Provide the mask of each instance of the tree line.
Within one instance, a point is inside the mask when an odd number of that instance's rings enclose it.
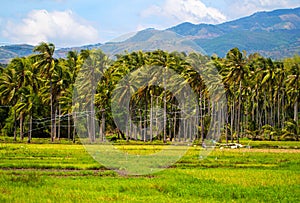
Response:
[[[264,57],[257,53],[248,55],[237,48],[230,50],[223,59],[217,56],[206,56],[196,53],[167,52],[160,50],[145,52],[140,51],[116,55],[112,60],[100,50],[93,50],[69,51],[65,58],[54,58],[55,45],[43,42],[34,48],[34,54],[26,57],[14,58],[7,65],[0,68],[0,128],[3,135],[13,136],[14,140],[27,138],[28,143],[34,137],[50,137],[51,141],[62,138],[67,138],[74,141],[78,135],[85,137],[91,142],[98,141],[102,142],[112,136],[116,139],[151,141],[158,139],[165,142],[174,140],[185,141],[204,140],[205,138],[220,139],[233,142],[245,137],[264,140],[298,140],[299,130],[299,91],[300,57],[296,56],[277,61]],[[213,97],[211,92],[216,92],[221,84],[224,91],[217,96]],[[182,102],[177,98],[178,92],[184,95],[187,101]],[[167,82],[164,76],[171,71],[175,73]],[[128,107],[122,109],[118,105],[128,102]],[[194,105],[198,106],[196,112],[190,107]],[[125,128],[120,130],[116,120]],[[160,67],[159,71],[146,67]],[[191,95],[195,95],[196,102],[192,102]],[[188,93],[187,86],[193,89],[192,93]],[[225,104],[217,103],[224,98]],[[111,109],[114,102],[117,109]],[[221,114],[215,114],[220,109]]]

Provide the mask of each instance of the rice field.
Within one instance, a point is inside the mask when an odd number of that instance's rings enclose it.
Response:
[[[165,169],[153,174],[138,176],[123,175],[108,169],[93,159],[81,144],[37,144],[7,143],[1,142],[0,147],[0,202],[300,202],[300,151],[298,142],[279,142],[251,143],[253,148],[227,149],[214,149],[206,159],[200,159],[199,154],[203,149],[199,146],[192,146],[183,157],[174,164]],[[148,145],[132,143],[128,145],[119,144],[116,147],[129,153],[140,154],[154,153],[162,149],[163,145]]]

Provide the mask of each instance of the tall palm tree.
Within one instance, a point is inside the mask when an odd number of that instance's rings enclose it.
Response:
[[[70,141],[71,139],[71,125],[72,105],[73,93],[74,89],[74,85],[79,69],[78,62],[79,64],[79,56],[78,52],[74,51],[69,51],[67,55],[67,57],[66,61],[62,61],[63,72],[65,72],[68,79],[64,79],[64,87],[61,93],[60,100],[60,104],[62,109],[62,113],[67,116],[68,123],[67,136]]]
[[[224,80],[226,83],[228,82],[233,85],[233,91],[236,92],[235,97],[236,97],[238,101],[236,103],[234,98],[233,101],[233,105],[237,106],[237,111],[235,116],[237,117],[236,123],[237,141],[238,143],[239,141],[241,126],[241,114],[243,89],[243,84],[247,79],[249,72],[249,71],[246,65],[246,55],[245,53],[241,53],[238,48],[234,48],[228,52],[226,56],[226,60],[225,64],[227,73]]]
[[[3,72],[0,77],[0,92],[1,98],[0,96],[1,102],[1,104],[6,105],[14,106],[18,100],[17,92],[18,90],[17,86],[18,88],[16,77],[16,73],[15,69],[10,68],[6,68]],[[16,115],[15,108],[10,108],[10,110],[9,114],[14,116],[14,139],[16,142],[17,132],[17,128]],[[6,121],[6,125],[8,124]]]
[[[300,94],[300,56],[296,55],[292,58],[287,59],[284,61],[284,65],[286,69],[288,75],[287,76],[286,82],[288,89],[287,94],[288,92],[289,99],[293,107],[294,111],[294,122],[298,124],[298,119],[299,109],[298,104],[299,106]]]
[[[50,82],[50,96],[51,126],[51,141],[54,142],[55,132],[55,106],[56,104],[54,100],[53,89],[53,84],[52,79],[55,67],[56,60],[54,57],[55,45],[51,43],[48,43],[42,42],[33,49],[34,52],[38,52],[40,53],[36,55],[37,61],[35,64],[36,67],[40,69],[43,77]]]
[[[98,84],[98,80],[104,75],[104,71],[108,68],[109,62],[110,61],[106,55],[100,50],[82,50],[80,54],[80,58],[82,61],[82,65],[80,69],[78,76],[77,81],[81,81],[80,83],[80,87],[77,87],[81,94],[79,95],[84,95],[84,99],[83,104],[86,105],[86,109],[90,109],[90,115],[88,118],[88,129],[89,135],[91,142],[94,142],[96,137],[95,127],[95,120],[96,116],[95,111],[95,97]]]
[[[167,92],[166,85],[167,87],[166,81],[166,77],[165,79],[168,70],[174,63],[173,56],[168,53],[161,50],[158,50],[153,52],[149,61],[151,65],[162,67],[163,75],[163,90],[164,88],[163,95],[163,110],[164,108],[163,115],[163,142],[166,143],[167,133]]]
[[[195,92],[197,92],[198,96],[200,113],[201,141],[203,142],[205,138],[205,122],[204,120],[206,112],[205,99],[209,98],[208,97],[208,94],[206,84],[205,86],[204,80],[208,80],[208,78],[203,78],[205,69],[207,68],[207,64],[210,60],[208,58],[200,54],[196,53],[191,53],[189,56],[188,62],[191,64],[192,68],[188,68],[186,69],[184,74],[188,76],[186,76],[189,85],[190,83]]]
[[[129,109],[132,107],[144,109],[138,105],[137,99],[145,99],[143,97],[146,89],[139,89],[136,85],[139,81],[138,77],[139,75],[136,71],[134,75],[128,75],[129,73],[138,69],[145,65],[147,62],[147,57],[143,52],[139,51],[140,52],[133,52],[119,57],[117,61],[111,67],[112,71],[111,72],[111,84],[112,82],[111,88],[115,90],[115,94],[112,100],[116,104],[114,105],[121,104],[126,104],[127,100],[132,96],[130,95],[138,91],[138,94],[133,95],[132,97],[135,97],[134,101],[128,109],[117,109],[118,115],[118,121],[124,120],[121,125],[126,127],[125,132],[127,141],[131,138],[133,127],[132,122],[128,114],[135,115],[135,110]],[[139,129],[134,129],[135,133]],[[133,78],[137,78],[135,82]],[[141,128],[139,133],[142,133]],[[144,125],[146,121],[144,118]],[[107,99],[102,100],[106,101]],[[139,121],[142,123],[142,120]]]

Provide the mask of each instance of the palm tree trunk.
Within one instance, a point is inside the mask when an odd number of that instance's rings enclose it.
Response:
[[[155,124],[155,137],[158,138],[158,110],[156,110],[155,117],[155,121],[156,119]],[[158,102],[159,104],[158,98],[157,96],[156,99],[156,107],[158,107]],[[160,141],[160,138],[159,139]]]
[[[139,126],[140,124],[139,129],[140,127],[139,133],[140,131],[140,139],[143,140],[143,132],[142,128],[143,130],[142,123],[142,110],[140,110],[139,112],[140,116],[139,114],[140,119]]]
[[[58,140],[60,140],[61,126],[61,108],[59,104],[58,109],[58,136],[57,134]]]
[[[125,125],[125,130],[126,140],[128,143],[130,139],[129,134],[128,120],[127,115],[126,116],[125,122],[126,120]]]
[[[280,94],[281,90],[280,89],[278,94],[277,101],[277,124],[278,126],[276,127],[280,128],[281,127],[280,124],[280,102],[281,104],[280,99]]]
[[[23,114],[24,113],[20,112],[20,139],[23,140],[24,138],[23,125]]]
[[[164,110],[163,115],[164,119],[163,134],[164,132],[163,142],[166,143],[166,135],[167,119],[167,114],[166,116],[167,111],[167,107],[166,94],[166,85],[164,80]]]
[[[190,120],[188,123],[189,125],[189,129],[188,127],[189,131],[189,141],[191,142],[195,141],[193,139],[192,127],[192,123]]]
[[[91,128],[90,123],[91,125],[90,118],[89,114],[86,114],[86,124],[87,128],[86,126],[87,131],[87,135],[90,141],[91,141]]]
[[[153,96],[151,93],[150,104],[150,142],[152,142],[153,136]]]
[[[208,138],[210,139],[214,139],[216,127],[215,124],[216,126],[215,119],[215,109],[214,105],[215,103],[213,100],[211,103],[211,119],[213,126],[212,125],[213,134],[212,132],[212,137]]]
[[[56,119],[57,115],[57,108],[55,108],[54,122],[54,139],[58,138],[57,137],[57,117]]]
[[[282,117],[281,122],[282,120],[281,124],[281,127],[284,128],[285,119],[285,115],[286,115],[284,110],[285,104],[285,91],[283,91],[282,98],[282,106],[281,104],[282,110]]]
[[[91,142],[95,142],[95,112],[93,100],[94,100],[94,96],[92,96],[92,100],[90,106],[91,113],[90,122],[90,128]]]
[[[202,105],[203,99],[203,94],[201,90],[200,93],[200,115],[201,119],[200,117],[201,121],[201,140],[203,144],[205,138],[204,135],[204,130],[205,130],[204,126],[204,122],[205,108],[205,97],[204,100],[204,106]]]
[[[102,140],[100,141],[104,142],[106,139],[106,135],[105,131],[106,131],[105,127],[106,119],[105,110],[103,110],[102,115],[101,121],[102,129]]]
[[[99,132],[100,133],[99,138],[101,143],[103,140],[103,128],[102,121],[103,123],[102,119],[103,115],[102,116],[103,112],[102,110],[101,115],[101,120]]]
[[[16,114],[16,110],[14,110],[14,141],[18,140],[17,139],[17,127]]]
[[[70,112],[69,114],[68,112],[68,140],[70,140],[71,126]]]
[[[145,128],[144,133],[144,142],[146,142],[147,138],[147,121],[148,117],[147,119],[148,113],[148,106],[147,95],[147,91],[145,91],[145,108],[144,123],[144,130]]]
[[[177,118],[177,113],[175,108],[174,121],[174,139],[173,137],[174,141],[176,141],[176,132]]]
[[[138,129],[136,125],[133,130],[134,132],[134,139],[137,140],[138,140],[138,135],[137,137],[138,131]]]
[[[76,129],[76,125],[75,125],[77,117],[76,119],[76,112],[74,112],[73,115],[73,139],[72,137],[73,143],[75,143]]]
[[[233,138],[234,124],[234,115],[235,117],[234,112],[234,108],[235,110],[234,102],[235,104],[234,100],[232,101],[233,103],[231,107],[231,143],[233,143]]]
[[[298,100],[296,100],[296,102],[294,104],[294,120],[298,126]]]
[[[105,114],[104,110],[102,110],[101,117],[100,132],[100,141],[103,142],[104,140],[105,128],[104,130],[105,126]]]
[[[255,100],[254,98],[252,102],[251,113],[251,121],[254,122],[255,122]]]
[[[234,101],[234,131],[236,134],[237,136],[238,122],[238,102]]]
[[[271,103],[270,108],[270,114],[269,118],[270,118],[269,124],[273,127],[274,127],[273,124],[273,106]],[[274,101],[273,100],[273,102],[274,102]]]
[[[50,75],[50,105],[51,111],[50,109],[51,113],[51,131],[50,129],[51,136],[50,134],[51,138],[51,142],[54,142],[55,135],[54,133],[55,129],[54,125],[55,127],[55,110],[53,102],[53,89],[52,78]]]
[[[225,133],[226,140],[226,144],[228,144],[228,123],[229,115],[224,115],[226,116],[226,120]]]
[[[241,105],[242,89],[242,82],[240,79],[239,90],[239,100],[238,109],[238,113],[237,124],[238,122],[237,127],[237,143],[239,143],[240,130],[241,126],[241,120],[240,122],[241,118]]]
[[[129,139],[132,139],[132,121],[130,116],[128,114],[129,120],[128,118],[129,125],[128,123],[129,127],[128,132]]]
[[[221,123],[224,123],[223,116],[224,115],[223,112],[223,108],[219,106],[221,105],[218,101],[217,106],[217,110],[221,112],[221,113],[216,114],[218,115],[217,121],[218,125],[218,130],[217,132],[218,134],[217,139],[219,136],[220,134],[221,136]],[[220,140],[216,140],[218,141]]]
[[[30,114],[29,128],[28,141],[26,142],[30,143],[31,142],[32,134],[32,114]]]
[[[255,124],[256,122],[256,129],[258,126],[258,130],[262,129],[260,128],[259,115],[260,114],[259,111],[259,101],[258,88],[256,88],[256,119]]]

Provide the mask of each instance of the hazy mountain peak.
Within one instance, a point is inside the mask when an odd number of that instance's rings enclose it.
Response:
[[[129,52],[142,50],[143,51],[151,51],[159,49],[172,52],[172,51],[187,52],[197,52],[204,53],[203,49],[193,41],[190,40],[174,32],[167,30],[157,30],[152,28],[150,29],[146,29],[136,33],[135,35],[128,39],[122,42],[110,43],[106,44],[100,47],[103,51],[112,55],[117,54],[123,53],[125,51]]]

